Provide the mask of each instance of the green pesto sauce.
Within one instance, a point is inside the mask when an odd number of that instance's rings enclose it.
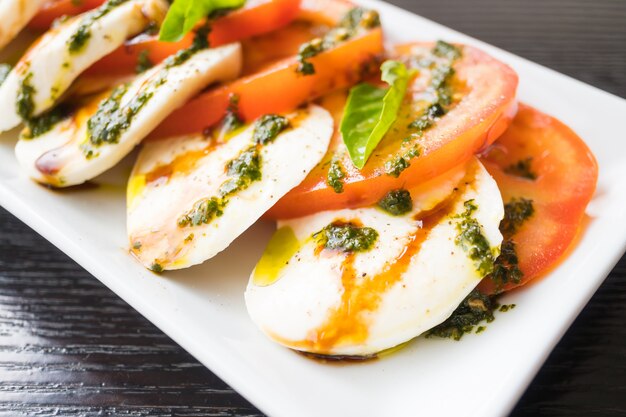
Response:
[[[96,113],[88,120],[88,132],[91,145],[99,146],[105,143],[110,144],[118,143],[121,135],[130,125],[135,116],[138,114],[154,95],[154,89],[147,88],[138,95],[132,98],[130,102],[122,107],[120,102],[127,90],[127,86],[123,86],[117,88],[110,96],[101,103]]]
[[[447,113],[452,102],[452,91],[450,86],[450,82],[455,72],[453,66],[456,60],[462,56],[462,52],[460,48],[443,41],[439,40],[431,51],[432,57],[422,60],[421,64],[431,70],[431,79],[428,89],[433,94],[435,98],[409,126],[418,136],[422,136],[424,132],[434,126],[439,119]]]
[[[107,2],[89,14],[79,26],[76,31],[72,34],[67,43],[69,52],[72,54],[80,53],[85,47],[92,36],[91,27],[95,22],[108,14],[117,7],[125,3],[130,0],[108,0]]]
[[[446,58],[449,60],[454,60],[460,58],[462,55],[461,50],[457,47],[444,41],[438,40],[433,50],[433,54],[439,57]]]
[[[253,182],[262,180],[261,163],[261,156],[257,146],[252,146],[244,151],[236,158],[230,161],[227,165],[227,173],[231,178],[222,184],[219,191],[222,198],[248,188]]]
[[[436,103],[431,105],[422,113],[420,117],[413,121],[410,125],[410,127],[416,130],[418,135],[422,136],[424,131],[425,131],[434,125],[437,120],[447,112],[444,109],[439,103]]]
[[[506,203],[504,207],[505,214],[503,219],[500,224],[500,230],[506,238],[515,234],[524,223],[528,219],[534,214],[534,210],[533,201],[525,198],[513,198],[510,202]]]
[[[24,121],[26,128],[20,136],[20,139],[28,140],[36,138],[48,132],[58,123],[66,118],[71,113],[71,109],[67,106],[62,104],[36,117],[34,117]]]
[[[335,193],[341,193],[344,191],[343,180],[345,177],[345,173],[343,170],[341,163],[338,159],[334,159],[330,164],[328,172],[326,181],[328,185],[332,187]]]
[[[125,106],[121,106],[121,102],[128,88],[128,84],[115,89],[108,98],[101,102],[95,114],[87,122],[89,142],[83,146],[83,151],[88,158],[93,157],[97,154],[93,148],[105,144],[117,144],[121,135],[131,124],[135,117],[151,99],[158,88],[167,82],[167,77],[170,69],[182,64],[188,60],[199,51],[208,47],[208,34],[209,28],[205,25],[198,30],[192,44],[189,48],[179,51],[165,60],[164,67],[159,76],[152,79],[139,95],[135,96]]]
[[[100,145],[103,143],[116,143],[122,130],[122,126],[131,120],[126,113],[121,111],[121,102],[128,89],[128,85],[123,85],[114,89],[110,95],[100,103],[96,112],[87,122],[88,132],[91,144],[96,145]]]
[[[409,191],[402,189],[398,189],[389,191],[378,203],[378,206],[387,212],[395,216],[400,216],[412,211],[413,207],[413,203]]]
[[[10,73],[12,69],[12,67],[10,64],[6,64],[2,63],[4,64],[0,64],[0,86],[2,85]]]
[[[308,60],[327,50],[334,48],[339,44],[348,40],[356,36],[364,30],[368,30],[380,26],[380,18],[378,12],[359,7],[355,7],[346,14],[335,28],[331,29],[324,37],[314,39],[301,45],[297,58],[299,63],[297,72],[303,75],[310,75],[315,74],[315,70],[314,65]]]
[[[225,205],[224,200],[214,197],[199,200],[190,211],[186,213],[178,219],[178,227],[199,226],[203,224],[209,224],[214,219],[223,215],[223,209]]]
[[[333,250],[339,250],[345,252],[363,252],[372,248],[378,238],[378,232],[372,228],[368,227],[360,227],[352,223],[334,222],[312,236],[322,248]]]
[[[499,309],[500,312],[507,312],[515,308],[516,306],[516,304],[511,304],[507,305],[501,305]]]
[[[410,133],[405,140],[403,146],[411,146],[408,151],[403,150],[385,162],[385,173],[396,178],[406,169],[410,166],[410,160],[420,155],[419,144],[415,142],[420,139],[426,131],[433,127],[450,109],[453,103],[453,94],[451,82],[455,72],[453,66],[456,60],[462,56],[462,50],[455,46],[439,40],[425,57],[415,56],[412,62],[413,70],[425,70],[430,71],[430,80],[425,91],[429,97],[414,104],[418,108],[411,111],[417,113],[415,119],[407,126]]]
[[[283,131],[289,127],[289,120],[282,116],[271,114],[263,116],[256,121],[253,133],[253,140],[256,144],[265,145],[271,142]]]
[[[154,66],[154,64],[151,60],[150,58],[150,54],[148,50],[142,50],[139,54],[137,59],[137,63],[135,69],[136,74],[140,74],[146,71]]]
[[[505,238],[501,246],[501,253],[495,261],[493,270],[487,277],[495,284],[496,292],[500,292],[505,285],[510,283],[515,284],[519,284],[524,276],[523,272],[519,267],[519,261],[516,249],[516,245],[512,237],[516,233],[526,220],[534,214],[534,209],[532,200],[522,198],[514,199],[504,205],[505,210],[505,214],[503,219],[500,224],[500,230]]]
[[[464,334],[472,332],[475,326],[483,321],[490,322],[494,321],[494,311],[498,308],[498,304],[494,298],[483,294],[477,290],[473,290],[462,302],[447,320],[426,332],[426,337],[432,337],[451,338],[457,341],[461,339]],[[484,327],[481,328],[477,333],[484,331]]]
[[[24,120],[29,120],[32,116],[35,110],[34,95],[36,94],[36,90],[31,83],[33,76],[33,72],[29,72],[20,80],[18,93],[16,99],[16,110],[18,115]]]
[[[536,180],[537,176],[535,172],[534,173],[531,166],[533,157],[528,157],[530,158],[523,159],[505,168],[504,172],[508,174],[524,178],[531,180]]]
[[[486,277],[494,283],[496,288],[496,292],[500,292],[504,285],[509,284],[507,283],[519,284],[523,277],[523,273],[519,267],[519,262],[516,250],[516,245],[514,241],[506,238],[501,245],[501,253],[495,261],[494,264],[493,272]]]
[[[223,132],[227,133],[231,133],[240,128],[244,125],[244,121],[242,119],[239,115],[239,96],[235,94],[231,94],[229,98],[229,103],[226,114],[222,122],[222,126]]]
[[[165,61],[165,69],[169,69],[183,64],[199,51],[209,48],[209,42],[208,37],[211,29],[208,23],[199,28],[195,33],[194,39],[191,46],[188,48],[177,51],[177,53],[169,57]]]
[[[195,204],[193,208],[179,218],[177,222],[179,227],[198,226],[209,223],[214,219],[221,216],[229,201],[228,197],[249,187],[253,183],[262,179],[262,163],[261,148],[275,139],[289,124],[288,120],[281,116],[267,115],[259,119],[254,130],[251,146],[244,150],[235,158],[229,161],[225,167],[228,178],[219,188],[219,196],[202,199]]]
[[[403,153],[397,155],[390,160],[386,161],[384,166],[386,174],[397,178],[404,170],[410,167],[410,163],[411,159],[418,157],[420,155],[419,146],[415,145]]]
[[[224,208],[229,204],[227,197],[240,191],[247,189],[253,182],[261,180],[262,176],[261,167],[261,156],[258,147],[254,145],[245,150],[236,158],[228,162],[226,166],[227,173],[230,178],[221,185],[219,191],[219,197],[212,197],[203,199],[197,202],[192,209],[180,217],[177,222],[179,227],[198,226],[209,223],[216,218],[222,216]]]
[[[478,272],[483,276],[485,276],[492,272],[494,267],[494,258],[488,241],[482,232],[481,226],[472,216],[477,209],[474,200],[469,200],[464,203],[465,211],[457,217],[461,220],[457,224],[458,235],[455,239],[455,244],[459,245],[468,255],[473,261]]]

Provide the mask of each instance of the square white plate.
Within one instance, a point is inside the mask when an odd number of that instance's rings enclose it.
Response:
[[[597,194],[587,210],[591,218],[579,244],[568,257],[548,278],[506,297],[504,301],[517,303],[517,309],[497,317],[484,334],[467,336],[460,342],[419,338],[395,355],[367,363],[336,365],[318,363],[269,342],[249,321],[242,296],[250,273],[273,228],[271,224],[257,224],[226,251],[200,268],[158,276],[146,271],[126,253],[124,181],[129,169],[122,167],[99,179],[103,187],[56,193],[31,182],[21,174],[13,155],[14,133],[0,138],[0,204],[60,248],[268,415],[279,417],[340,416],[444,416],[455,415],[489,417],[505,415],[513,406],[551,350],[620,257],[626,247],[626,117],[626,101],[387,4],[373,0],[362,2],[381,11],[388,41],[443,39],[477,45],[514,67],[520,75],[519,99],[563,120],[585,139],[599,160],[600,174]]]

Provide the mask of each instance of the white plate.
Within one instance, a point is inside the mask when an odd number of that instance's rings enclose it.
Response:
[[[264,412],[275,417],[342,416],[447,416],[454,415],[487,417],[504,415],[511,409],[546,357],[622,254],[626,243],[626,114],[626,101],[480,42],[392,6],[374,1],[363,2],[381,11],[388,41],[443,39],[477,45],[513,66],[520,74],[520,99],[562,120],[585,138],[599,160],[600,174],[597,194],[589,207],[590,221],[578,246],[548,278],[506,297],[505,302],[515,302],[518,308],[499,316],[481,335],[468,335],[460,342],[419,338],[398,353],[374,362],[344,365],[324,365],[270,343],[248,320],[242,296],[250,272],[272,231],[272,225],[259,223],[222,254],[201,267],[160,276],[147,272],[126,253],[124,180],[129,168],[120,168],[99,180],[105,187],[60,193],[35,185],[20,173],[13,154],[14,133],[0,138],[0,204],[65,252]]]

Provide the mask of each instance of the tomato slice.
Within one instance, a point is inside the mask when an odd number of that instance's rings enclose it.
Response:
[[[347,0],[301,0],[299,18],[306,21],[323,24],[330,26],[337,24],[338,20],[353,8],[355,4]]]
[[[298,19],[292,22],[285,27],[266,34],[241,41],[243,53],[243,63],[242,76],[245,76],[260,72],[265,69],[270,65],[280,60],[293,56],[297,54],[302,44],[308,42],[317,37],[322,33],[326,33],[330,28],[326,25]]]
[[[86,12],[101,5],[106,0],[50,0],[43,4],[41,9],[29,23],[29,27],[33,29],[45,30],[51,27],[53,22],[57,19],[63,16],[71,16]]]
[[[299,65],[295,56],[281,60],[258,72],[204,93],[171,114],[152,134],[150,138],[165,138],[198,132],[219,122],[224,116],[229,106],[230,98],[234,95],[238,97],[238,115],[244,120],[249,121],[269,113],[280,113],[289,111],[308,101],[321,97],[331,91],[347,87],[359,81],[366,74],[372,63],[383,50],[382,30],[378,27],[364,32],[349,40],[310,59],[316,70],[314,74],[304,76],[296,71]]]
[[[300,0],[249,0],[244,7],[215,20],[212,24],[209,39],[210,45],[215,47],[273,31],[283,27],[295,19],[300,11]],[[86,73],[92,76],[105,76],[129,74],[134,72],[141,55],[153,63],[158,63],[179,50],[189,47],[193,40],[193,34],[188,34],[181,40],[177,42],[163,42],[158,40],[158,36],[142,35],[130,40],[126,44],[93,65]]]
[[[575,239],[582,222],[586,208],[594,193],[598,174],[597,163],[592,153],[579,136],[558,120],[526,105],[520,105],[518,113],[510,127],[485,154],[481,160],[498,184],[505,204],[522,199],[531,200],[534,211],[513,234],[504,237],[514,243],[522,276],[518,283],[511,280],[499,286],[490,278],[483,279],[478,289],[488,294],[506,291],[525,284],[541,275],[557,263]]]
[[[380,143],[362,170],[355,169],[341,140],[335,140],[325,158],[303,183],[280,200],[267,216],[273,218],[294,218],[320,211],[371,205],[380,200],[391,188],[410,188],[437,176],[466,161],[474,154],[493,142],[508,127],[518,107],[515,99],[518,77],[511,68],[476,48],[465,45],[462,49],[462,56],[453,62],[454,73],[450,82],[454,98],[450,110],[436,121],[434,125],[416,138],[408,126],[423,107],[424,95],[429,93],[429,83],[433,78],[434,70],[420,69],[419,74],[412,81],[397,121]],[[412,67],[431,58],[432,52],[435,45],[431,43],[414,43],[397,47],[390,55]],[[332,161],[338,161],[343,174],[341,189],[335,190],[329,183],[329,171],[337,164]],[[394,177],[385,166],[396,161],[400,155],[411,164]],[[405,157],[407,149],[417,149],[420,156]],[[412,136],[410,143],[404,140]]]

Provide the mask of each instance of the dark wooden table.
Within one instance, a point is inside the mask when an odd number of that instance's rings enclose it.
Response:
[[[170,416],[257,416],[262,414],[75,263],[12,216],[0,209],[0,416],[44,415],[69,416]],[[400,6],[626,98],[626,0],[392,0]],[[512,416],[626,416],[626,261],[624,257],[555,350],[514,411]]]

